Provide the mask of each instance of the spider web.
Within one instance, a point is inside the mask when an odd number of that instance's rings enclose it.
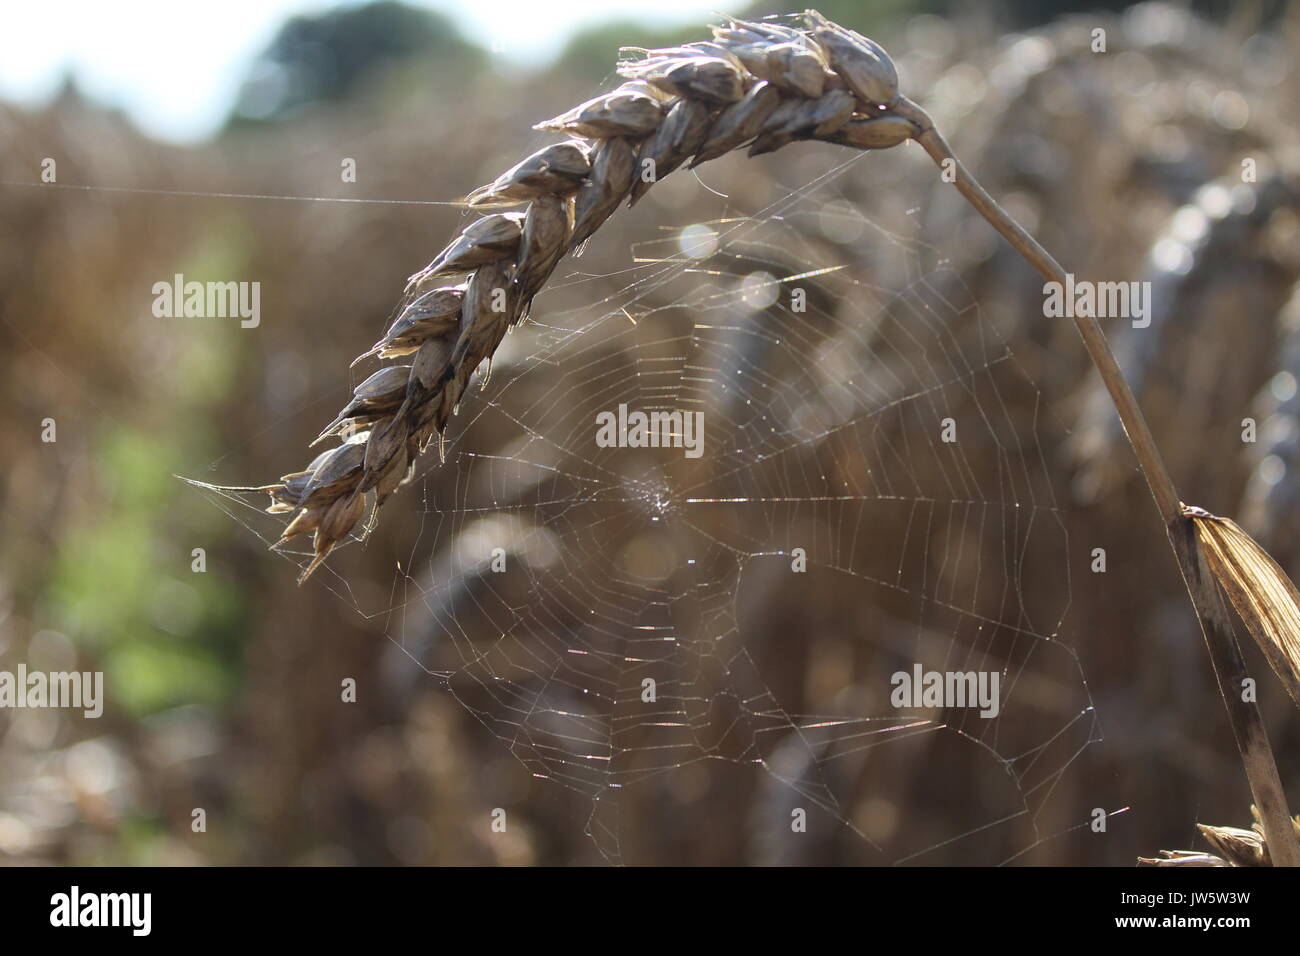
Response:
[[[587,273],[587,256],[566,260],[528,322],[505,339],[491,375],[469,389],[447,438],[444,462],[428,454],[415,481],[388,504],[380,521],[408,525],[389,601],[370,607],[348,583],[344,550],[317,577],[384,632],[411,671],[445,689],[534,775],[591,801],[584,829],[606,861],[633,863],[663,817],[673,778],[730,769],[740,779],[714,788],[747,817],[748,860],[779,862],[1008,862],[1088,822],[1054,797],[1059,781],[1101,732],[1078,656],[1061,635],[1070,600],[1070,544],[1043,449],[1053,444],[1034,386],[939,250],[919,240],[914,219],[892,231],[845,199],[871,157],[854,157],[750,213],[719,197],[715,217],[678,222],[630,245],[622,272]],[[894,708],[890,676],[920,664],[926,671],[996,671],[1001,677],[1000,713],[987,719],[974,709]],[[627,410],[703,412],[704,453],[693,460],[679,448],[599,447],[597,414]],[[270,542],[280,524],[257,513],[263,499],[209,492],[222,509]]]

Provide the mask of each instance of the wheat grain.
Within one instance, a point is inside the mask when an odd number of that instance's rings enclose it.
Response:
[[[313,558],[299,579],[304,581],[372,509],[378,509],[413,472],[414,464],[436,435],[440,440],[474,370],[489,360],[509,328],[523,317],[565,253],[586,242],[624,200],[633,205],[651,186],[688,162],[693,166],[749,145],[751,156],[772,151],[797,140],[816,139],[860,149],[883,149],[899,144],[920,131],[912,118],[888,113],[899,92],[894,63],[879,45],[808,11],[804,28],[731,19],[714,29],[714,39],[661,50],[624,49],[618,70],[628,82],[535,127],[576,137],[541,149],[467,197],[469,207],[488,208],[527,204],[527,210],[493,213],[471,224],[407,284],[413,299],[379,341],[357,359],[414,356],[410,364],[385,366],[365,380],[317,441],[339,434],[349,437],[303,470],[265,488],[273,499],[269,511],[292,516],[276,546],[313,532]],[[446,276],[465,276],[458,285],[427,288]]]

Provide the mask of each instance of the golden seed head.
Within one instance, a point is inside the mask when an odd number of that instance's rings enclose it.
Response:
[[[468,196],[465,203],[476,208],[527,205],[524,210],[489,214],[471,224],[407,282],[411,300],[378,341],[355,361],[413,355],[410,365],[383,366],[354,389],[352,399],[316,440],[351,431],[349,440],[318,456],[307,469],[268,487],[271,513],[294,513],[285,537],[315,531],[313,559],[299,580],[310,575],[365,514],[367,495],[377,508],[414,473],[415,461],[437,435],[439,442],[475,370],[489,362],[508,329],[523,317],[565,253],[584,244],[623,200],[634,203],[657,181],[688,162],[693,166],[749,145],[751,154],[769,152],[798,139],[819,139],[859,149],[877,149],[899,144],[919,132],[911,122],[885,110],[897,97],[898,77],[892,61],[878,44],[808,11],[806,30],[775,23],[731,19],[713,28],[713,38],[658,50],[626,49],[617,69],[625,83],[534,127],[579,137],[541,148]],[[454,273],[468,277],[459,285],[424,288],[430,281]]]

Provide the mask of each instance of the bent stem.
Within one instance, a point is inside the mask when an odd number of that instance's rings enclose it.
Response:
[[[1196,612],[1260,818],[1273,866],[1300,866],[1300,850],[1277,767],[1257,704],[1244,700],[1241,690],[1248,671],[1218,586],[1206,564],[1193,528],[1140,408],[1110,348],[1095,315],[1077,315],[1073,318],[1092,362],[1103,379],[1156,504]],[[963,197],[1011,244],[1014,249],[1048,281],[1066,284],[1067,276],[1060,264],[981,187],[953,152],[926,112],[912,101],[901,95],[891,111],[912,121],[919,131],[914,139],[949,177]]]

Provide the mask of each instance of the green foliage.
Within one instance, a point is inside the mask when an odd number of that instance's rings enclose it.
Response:
[[[361,6],[339,7],[321,14],[297,16],[287,21],[264,53],[252,64],[231,123],[238,125],[282,120],[313,103],[346,101],[396,67],[418,60],[463,73],[484,65],[485,52],[465,39],[446,16],[391,0],[381,0]]]
[[[184,442],[179,436],[161,437],[133,426],[124,426],[108,436],[99,455],[107,485],[102,518],[62,549],[50,582],[50,612],[104,670],[112,704],[137,715],[188,702],[219,703],[228,691],[233,676],[228,670],[230,637],[241,617],[234,593],[218,575],[191,573],[189,552],[178,545],[186,539],[208,541],[203,535],[179,533],[158,516],[172,514],[181,490],[169,474]],[[194,513],[196,527],[213,523],[201,512]]]
[[[228,393],[236,368],[236,350],[248,340],[235,329],[192,337],[176,355],[166,383],[167,403],[129,421],[118,420],[96,439],[98,497],[55,559],[46,596],[48,618],[88,651],[88,659],[105,672],[111,706],[139,715],[186,703],[221,704],[236,685],[246,619],[243,593],[220,565],[221,544],[231,536],[231,525],[218,510],[196,506],[193,491],[172,476],[180,463],[209,459],[223,440],[214,429],[194,424],[211,421],[211,407]],[[208,241],[196,251],[184,273],[198,280],[249,271],[242,254],[247,245],[238,218],[220,219]],[[193,572],[191,550],[205,548],[208,571]]]

